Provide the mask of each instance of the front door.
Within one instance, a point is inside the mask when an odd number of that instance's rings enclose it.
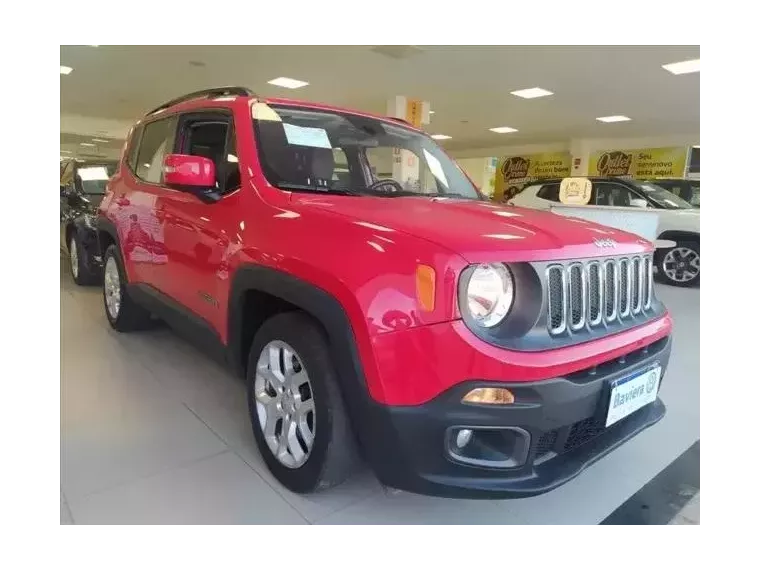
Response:
[[[188,114],[180,117],[175,153],[202,156],[213,160],[216,170],[216,185],[222,196],[220,201],[210,204],[202,202],[194,194],[170,189],[163,189],[157,212],[163,223],[166,264],[161,267],[160,290],[204,320],[220,333],[226,325],[228,278],[225,261],[229,257],[231,240],[238,232],[225,226],[234,217],[230,215],[236,201],[234,193],[240,186],[240,176],[238,167],[232,116],[219,111]]]

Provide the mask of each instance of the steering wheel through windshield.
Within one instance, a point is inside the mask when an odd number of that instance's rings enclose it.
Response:
[[[405,192],[404,188],[402,187],[400,183],[393,179],[381,179],[376,181],[368,186],[368,190],[373,191],[378,191],[386,193]],[[381,189],[386,188],[385,191]]]

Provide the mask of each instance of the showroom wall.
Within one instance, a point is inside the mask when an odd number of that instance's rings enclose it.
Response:
[[[646,148],[687,147],[699,144],[699,133],[652,137],[589,139],[577,139],[546,144],[510,145],[486,148],[451,150],[451,154],[477,186],[490,195],[493,194],[494,160],[502,157],[532,155],[544,153],[569,153],[575,162],[572,175],[586,175],[589,171],[589,157],[597,151],[610,150],[622,150]]]

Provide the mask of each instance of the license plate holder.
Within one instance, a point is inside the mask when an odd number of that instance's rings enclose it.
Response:
[[[662,367],[658,362],[645,368],[610,382],[607,391],[605,418],[605,428],[609,427],[656,400],[662,375]]]

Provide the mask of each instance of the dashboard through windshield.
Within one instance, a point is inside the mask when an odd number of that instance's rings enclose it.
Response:
[[[284,190],[393,197],[406,196],[446,196],[469,199],[482,199],[475,187],[454,162],[426,135],[393,123],[363,116],[303,107],[276,105],[257,102],[252,105],[252,117],[262,169],[269,183]]]

